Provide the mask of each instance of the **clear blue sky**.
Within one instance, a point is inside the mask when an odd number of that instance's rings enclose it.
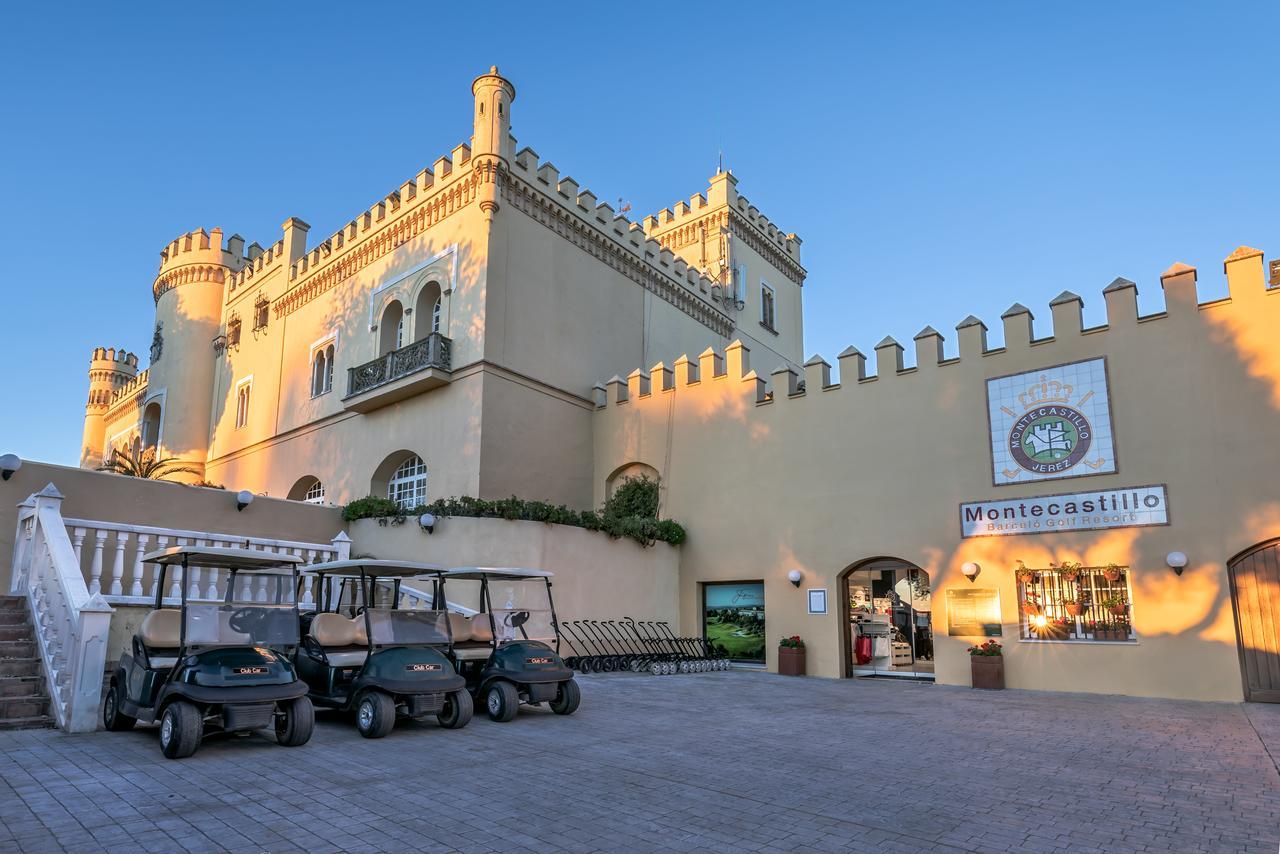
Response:
[[[469,135],[470,80],[495,62],[515,83],[514,134],[606,201],[625,196],[639,215],[703,190],[721,147],[745,194],[779,226],[804,238],[806,351],[833,357],[851,342],[867,353],[887,333],[906,343],[927,323],[942,331],[954,353],[954,325],[972,312],[986,321],[998,345],[1001,312],[1017,300],[1035,311],[1037,334],[1048,333],[1048,301],[1065,288],[1083,295],[1087,324],[1105,320],[1100,290],[1118,274],[1137,281],[1144,312],[1161,308],[1160,271],[1176,260],[1200,267],[1202,299],[1225,294],[1220,261],[1240,243],[1277,251],[1280,99],[1272,35],[1280,29],[1280,6],[1227,4],[849,3],[829,6],[686,3],[567,6],[527,2],[473,10],[465,4],[82,4],[22,4],[8,7],[0,40],[0,289],[5,327],[0,333],[0,451],[71,465],[77,460],[90,350],[99,344],[147,352],[154,310],[150,290],[161,246],[189,228],[220,226],[267,245],[287,216],[298,215],[325,236]]]

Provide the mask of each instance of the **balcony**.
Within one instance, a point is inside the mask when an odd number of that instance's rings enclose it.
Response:
[[[342,403],[345,409],[360,412],[368,412],[451,382],[451,340],[438,333],[431,333],[427,337],[358,366],[348,369],[348,392]]]

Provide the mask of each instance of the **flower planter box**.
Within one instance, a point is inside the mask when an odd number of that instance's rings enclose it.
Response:
[[[1004,661],[1002,655],[987,656],[983,655],[971,655],[972,687],[976,689],[1004,689]]]
[[[802,676],[806,674],[805,648],[790,648],[780,647],[778,651],[778,671],[779,675]]]

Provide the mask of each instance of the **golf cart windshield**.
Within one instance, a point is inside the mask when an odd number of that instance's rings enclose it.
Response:
[[[273,573],[246,573],[232,571],[225,601],[221,603],[187,602],[184,609],[184,635],[186,644],[200,646],[219,645],[279,647],[297,645],[299,638],[293,575]]]
[[[446,644],[450,642],[449,625],[446,612],[430,610],[403,610],[377,607],[368,610],[371,642],[375,645],[385,646],[389,645]]]
[[[494,637],[500,643],[516,640],[536,640],[555,642],[556,634],[552,622],[553,618],[546,580],[542,578],[511,578],[488,576],[488,595],[494,623]]]

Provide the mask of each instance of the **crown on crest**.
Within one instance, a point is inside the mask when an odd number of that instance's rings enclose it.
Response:
[[[1059,403],[1064,404],[1069,403],[1073,392],[1073,387],[1057,380],[1048,380],[1042,375],[1039,382],[1028,387],[1026,391],[1018,396],[1018,401],[1026,411],[1040,406]]]

